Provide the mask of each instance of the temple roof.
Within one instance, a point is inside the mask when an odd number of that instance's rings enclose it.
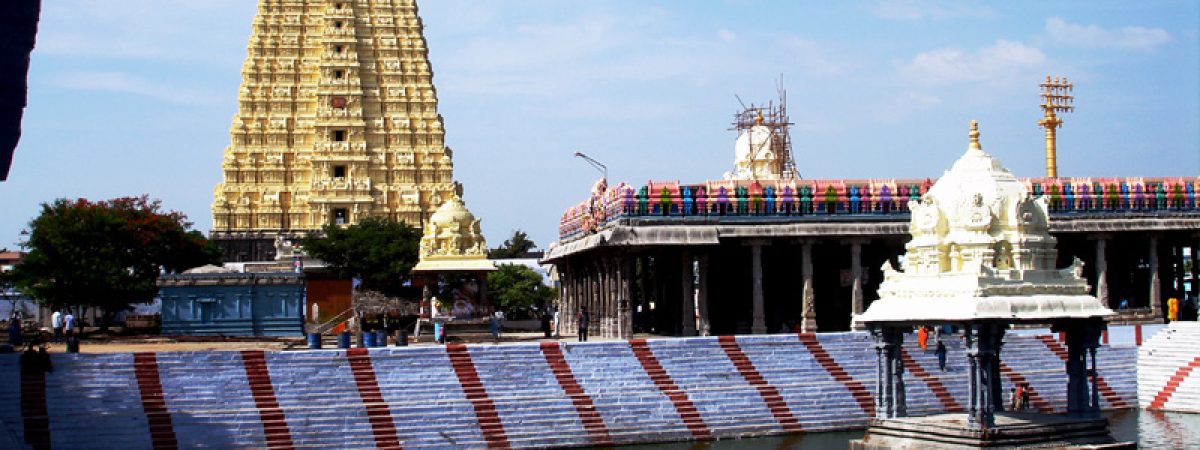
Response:
[[[467,208],[456,194],[437,208],[426,224],[420,244],[420,261],[412,271],[417,272],[432,272],[436,271],[457,272],[490,271],[496,270],[495,264],[487,258],[487,248],[485,240],[480,231],[480,221]]]
[[[1049,215],[1045,198],[1033,196],[1000,162],[982,150],[977,123],[972,120],[968,150],[919,200],[908,203],[912,214],[909,228],[912,238],[906,245],[902,272],[892,268],[890,261],[883,265],[884,279],[879,289],[880,298],[854,320],[859,323],[907,323],[1000,320],[1012,322],[1043,322],[1056,319],[1102,317],[1114,314],[1091,295],[1079,261],[1067,268],[1057,269],[1056,239],[1049,233]]]

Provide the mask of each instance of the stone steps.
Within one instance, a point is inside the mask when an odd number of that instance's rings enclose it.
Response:
[[[170,415],[173,434],[183,447],[202,445],[206,436],[221,447],[266,447],[268,441],[290,440],[296,448],[375,446],[370,414],[383,414],[405,448],[485,447],[501,439],[516,448],[591,446],[601,442],[627,443],[693,439],[701,431],[719,439],[782,433],[780,414],[789,414],[806,432],[864,427],[873,393],[876,360],[864,333],[839,333],[798,338],[794,335],[744,336],[721,343],[714,337],[646,341],[639,357],[628,342],[572,343],[558,345],[559,362],[553,362],[538,344],[461,346],[452,357],[445,347],[378,348],[365,352],[370,364],[353,366],[343,349],[262,354],[254,384],[246,382],[247,364],[241,352],[190,352],[157,354],[157,371],[162,388],[143,397],[129,355],[97,357],[82,355],[56,360],[56,373],[47,377],[47,399],[79,399],[85,406],[56,413],[51,429],[67,442],[85,442],[88,435],[116,438],[134,433],[150,439],[142,400],[159,401]],[[965,380],[961,343],[947,339],[952,372],[939,372],[933,352],[921,352],[910,339],[904,346],[924,375],[906,374],[910,414],[944,412],[948,399],[965,405]],[[1035,338],[1011,338],[1005,354],[1022,354],[1014,366],[1052,404],[1066,403],[1062,360]],[[1108,372],[1134,367],[1131,355],[1102,370],[1117,391],[1127,390],[1133,379]],[[273,395],[279,412],[269,412],[259,407],[259,395]],[[0,390],[0,404],[19,402],[19,389]],[[360,389],[376,389],[383,402],[363,402]],[[94,431],[96,405],[106,405],[100,421],[114,425]],[[7,424],[20,420],[20,414],[0,409],[0,419]],[[11,362],[0,357],[0,373],[14,370]],[[70,384],[56,374],[70,372]],[[569,392],[562,387],[564,382],[575,383]]]

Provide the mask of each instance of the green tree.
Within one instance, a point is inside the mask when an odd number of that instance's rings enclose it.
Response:
[[[488,282],[489,296],[507,316],[514,318],[522,318],[528,315],[532,307],[540,307],[554,300],[558,296],[557,289],[543,284],[541,275],[527,266],[514,264],[499,264],[498,270],[488,273]]]
[[[489,251],[489,258],[494,259],[503,259],[518,258],[528,253],[536,248],[536,243],[528,239],[528,234],[519,229],[513,232],[513,236],[498,247]]]
[[[389,296],[400,296],[412,269],[418,261],[418,251],[421,232],[407,224],[378,217],[370,217],[353,225],[343,227],[328,224],[319,235],[311,235],[304,238],[302,244],[308,254],[325,262],[337,276],[345,278],[361,278],[363,289],[378,291]]]
[[[158,291],[156,284],[159,273],[179,272],[196,266],[220,263],[220,250],[198,231],[190,230],[191,224],[181,212],[161,211],[161,202],[142,196],[95,202],[84,199],[70,200],[62,199],[42,204],[41,214],[30,222],[25,246],[29,253],[11,272],[12,281],[21,292],[52,309],[76,309],[81,316],[88,307],[98,308],[104,313],[101,325],[104,330],[117,312],[131,309],[133,304],[151,302]]]

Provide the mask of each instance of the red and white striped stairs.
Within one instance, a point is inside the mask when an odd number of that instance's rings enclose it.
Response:
[[[1139,406],[1145,409],[1167,411],[1200,413],[1200,322],[1175,322],[1145,342],[1138,352],[1138,390]]]

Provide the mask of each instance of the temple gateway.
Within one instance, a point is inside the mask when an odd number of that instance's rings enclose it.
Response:
[[[437,110],[437,101],[422,24],[414,1],[260,0],[243,70],[238,109],[231,130],[231,140],[222,164],[223,181],[214,188],[212,239],[222,245],[226,262],[273,260],[276,237],[291,240],[330,224],[351,225],[366,217],[380,216],[421,228],[440,204],[462,190],[452,177],[452,151],[444,145],[443,121]]]

